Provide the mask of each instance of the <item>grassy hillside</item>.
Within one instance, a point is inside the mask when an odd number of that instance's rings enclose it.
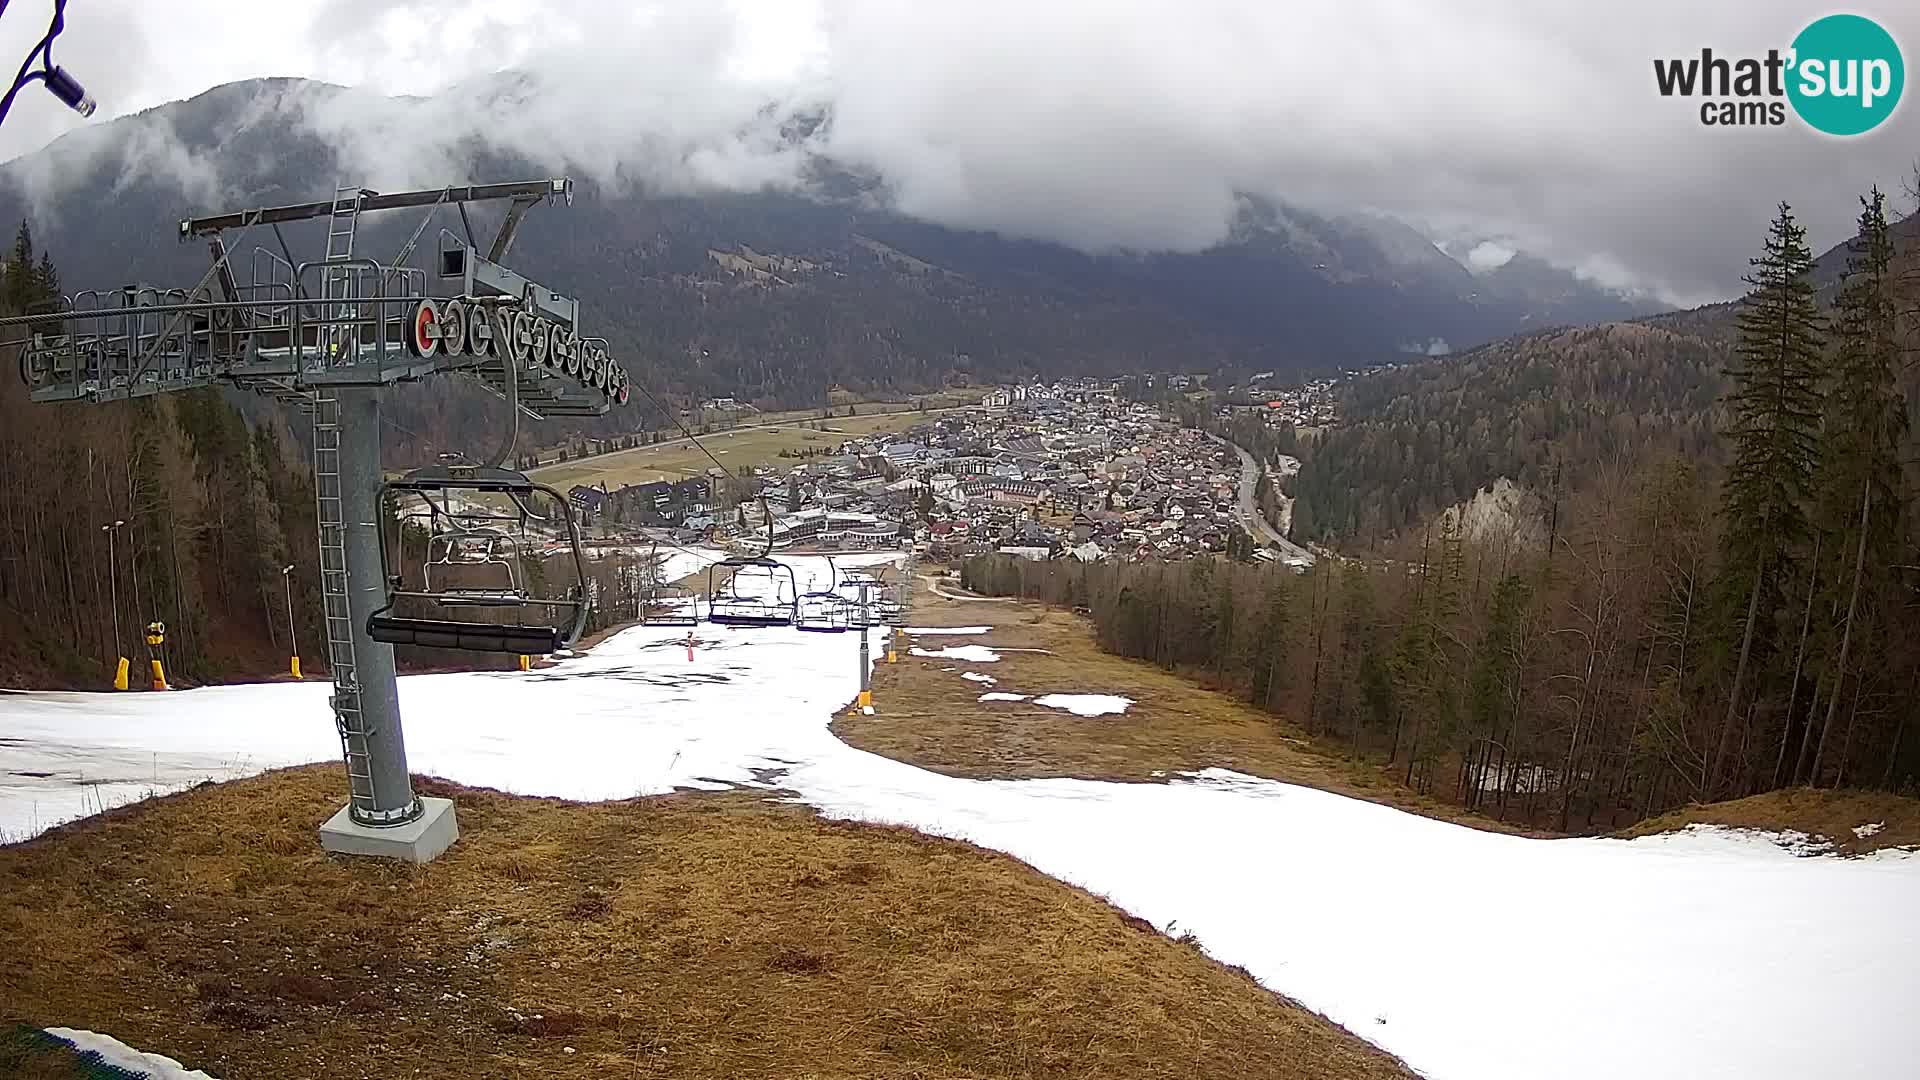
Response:
[[[1315,738],[1296,725],[1153,665],[1101,651],[1085,618],[1061,610],[998,599],[950,599],[930,591],[922,581],[913,622],[924,627],[990,625],[986,635],[902,637],[897,664],[877,664],[873,680],[876,716],[848,715],[835,720],[833,731],[851,745],[949,775],[978,779],[1056,777],[1155,782],[1177,773],[1219,767],[1344,794],[1430,817],[1496,831],[1524,831],[1406,787],[1376,762]],[[987,691],[1035,696],[1057,693],[1119,694],[1134,701],[1123,714],[1088,717],[1026,701],[978,701]],[[910,655],[908,641],[929,652],[948,646],[986,645],[1000,654],[999,662],[977,664]],[[961,671],[997,680],[991,684],[962,677]],[[957,584],[946,583],[940,591],[956,596]]]
[[[825,821],[806,810],[742,795],[691,794],[616,803],[574,804],[426,782],[457,802],[463,837],[451,852],[425,868],[325,856],[312,828],[335,808],[344,784],[337,767],[313,765],[133,805],[0,850],[0,1022],[92,1028],[222,1077],[448,1075],[574,1077],[1254,1077],[1410,1078],[1395,1059],[1138,920],[1005,856],[899,829]]]
[[[1887,848],[1920,847],[1920,800],[1878,791],[1793,788],[1720,803],[1684,807],[1638,824],[1623,833],[1629,836],[1649,835],[1701,824],[1772,831],[1795,831],[1830,844],[1842,854],[1862,854]]]
[[[576,484],[605,485],[611,491],[625,485],[679,479],[703,473],[715,463],[706,453],[711,452],[728,468],[775,463],[782,451],[828,453],[848,439],[880,433],[901,431],[938,417],[936,413],[912,411],[816,420],[821,428],[803,427],[797,422],[775,426],[752,426],[700,436],[702,448],[683,439],[542,467],[531,475],[563,491]]]

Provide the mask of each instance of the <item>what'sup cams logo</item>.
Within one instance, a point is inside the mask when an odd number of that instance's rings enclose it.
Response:
[[[1698,57],[1653,60],[1657,90],[1664,97],[1700,98],[1699,121],[1708,127],[1785,125],[1788,106],[1808,126],[1827,135],[1852,136],[1867,133],[1885,121],[1897,107],[1904,85],[1904,64],[1896,41],[1879,23],[1859,15],[1835,14],[1818,19],[1801,30],[1787,50],[1769,49],[1764,58],[1727,58],[1703,47]]]

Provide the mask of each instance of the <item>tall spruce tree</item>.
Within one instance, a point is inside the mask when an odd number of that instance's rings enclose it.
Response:
[[[1856,238],[1850,244],[1848,272],[1835,298],[1835,354],[1826,395],[1826,433],[1817,481],[1820,526],[1831,561],[1824,582],[1830,611],[1843,611],[1836,642],[1830,642],[1821,678],[1825,718],[1807,722],[1796,779],[1816,784],[1832,749],[1830,745],[1850,671],[1859,671],[1860,651],[1869,640],[1883,640],[1872,633],[1893,565],[1900,564],[1904,514],[1901,454],[1907,434],[1907,415],[1899,384],[1899,317],[1892,290],[1893,249],[1882,194],[1877,188],[1863,199]]]
[[[1807,503],[1818,456],[1821,413],[1820,362],[1823,326],[1815,304],[1811,253],[1787,203],[1782,202],[1769,230],[1762,256],[1750,260],[1753,270],[1745,279],[1750,287],[1738,316],[1739,344],[1728,374],[1733,387],[1726,400],[1731,421],[1723,434],[1734,452],[1721,498],[1724,523],[1721,592],[1730,612],[1738,613],[1738,650],[1725,718],[1709,766],[1705,793],[1711,799],[1721,792],[1734,731],[1741,718],[1749,667],[1775,653],[1774,618],[1809,534]]]

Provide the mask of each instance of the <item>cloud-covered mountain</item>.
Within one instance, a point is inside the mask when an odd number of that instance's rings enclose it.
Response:
[[[175,242],[175,222],[188,214],[328,197],[337,180],[384,189],[580,172],[580,195],[571,209],[539,208],[520,235],[513,264],[550,287],[577,294],[636,374],[657,386],[800,403],[818,400],[829,384],[910,390],[935,385],[954,371],[984,379],[1137,370],[1312,370],[1472,345],[1528,328],[1636,316],[1653,305],[1590,285],[1524,254],[1477,274],[1407,224],[1376,214],[1320,212],[1266,198],[1238,195],[1230,229],[1218,243],[1193,251],[1094,249],[928,222],[905,211],[890,178],[820,152],[834,115],[769,105],[725,146],[700,137],[610,140],[606,161],[578,161],[579,132],[545,153],[515,105],[542,92],[540,77],[508,73],[432,97],[394,98],[302,80],[249,80],[69,135],[0,169],[0,212],[32,218],[39,243],[59,261],[68,291],[136,280],[188,285],[205,266],[204,249]],[[396,213],[362,223],[362,249],[386,258],[415,222]],[[286,230],[296,250],[317,258],[317,222]],[[254,233],[237,251],[243,281],[253,245],[277,247],[270,233]]]

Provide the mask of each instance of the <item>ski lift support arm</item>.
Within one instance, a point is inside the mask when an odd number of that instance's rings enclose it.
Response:
[[[438,203],[461,203],[508,198],[515,204],[494,243],[492,260],[498,260],[510,246],[526,208],[543,199],[571,204],[573,192],[572,180],[563,177],[545,180],[461,186],[396,193],[362,193],[358,208],[360,212],[432,206]],[[271,224],[327,217],[334,211],[332,201],[319,201],[185,219],[180,222],[179,236],[182,241],[214,235],[250,223]]]

